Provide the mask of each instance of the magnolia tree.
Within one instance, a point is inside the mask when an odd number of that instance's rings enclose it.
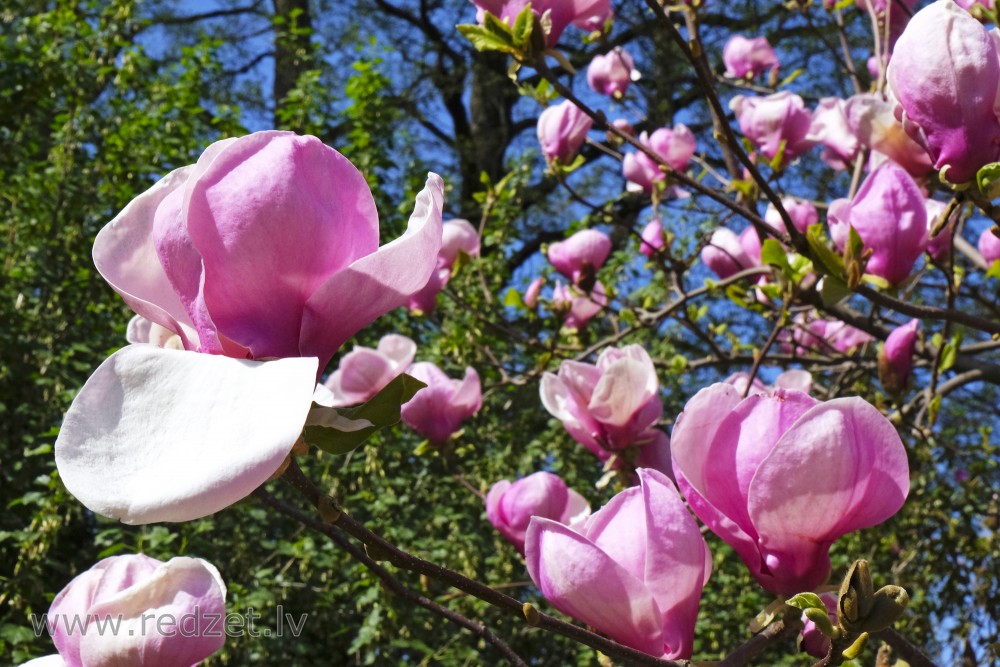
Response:
[[[525,665],[569,658],[536,655],[522,640],[525,631],[556,634],[603,664],[754,664],[877,665],[992,664],[997,459],[987,433],[997,417],[987,409],[976,425],[948,400],[998,385],[1000,213],[991,202],[1000,191],[1000,57],[992,2],[789,2],[771,9],[783,24],[819,32],[824,76],[812,80],[811,63],[788,72],[786,35],[752,35],[702,22],[702,3],[628,5],[645,27],[615,20],[620,8],[606,0],[475,1],[477,22],[435,27],[498,59],[537,118],[537,170],[566,205],[557,234],[535,248],[503,230],[517,215],[523,166],[496,182],[484,175],[477,219],[449,219],[450,185],[435,173],[422,175],[404,232],[380,243],[379,211],[365,176],[346,155],[312,136],[267,129],[207,145],[195,163],[166,173],[104,226],[92,247],[96,269],[133,312],[124,345],[93,371],[62,419],[53,454],[64,487],[91,513],[133,525],[196,521],[218,512],[253,508],[255,521],[291,520],[361,564],[402,604],[422,608],[481,640],[482,662]],[[205,619],[224,610],[228,573],[201,559],[117,555],[78,575],[53,599],[48,618],[125,619],[130,631],[98,636],[64,624],[51,633],[57,653],[33,665],[191,665],[224,644]],[[413,441],[398,482],[435,475],[473,499],[466,519],[489,531],[508,565],[492,572],[422,548],[419,538],[387,540],[393,519],[365,520],[360,500],[335,493],[338,461]],[[950,608],[934,574],[907,569],[934,540],[947,553],[949,523],[965,523],[979,544],[961,553],[981,594]],[[642,93],[656,66],[649,45],[673,50],[702,100],[697,112],[658,122],[660,98]],[[515,433],[536,443],[527,459],[494,457],[492,478],[470,467],[472,449],[509,453]],[[910,535],[924,506],[943,518],[933,537]],[[939,648],[961,622],[966,656]],[[943,505],[940,488],[966,489],[967,507]],[[541,437],[517,424],[551,424]],[[706,599],[737,613],[704,611]],[[484,414],[502,424],[485,435]],[[850,42],[867,33],[865,54]],[[740,626],[720,634],[719,618]],[[525,389],[533,405],[511,398]]]

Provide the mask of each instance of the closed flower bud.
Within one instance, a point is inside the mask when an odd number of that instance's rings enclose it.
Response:
[[[592,125],[592,119],[569,100],[556,105],[550,106],[543,111],[538,120],[537,133],[543,154],[549,162],[558,160],[562,164],[570,163],[581,148]]]

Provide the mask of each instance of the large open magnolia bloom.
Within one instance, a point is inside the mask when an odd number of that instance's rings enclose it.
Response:
[[[507,480],[498,481],[490,489],[485,500],[487,518],[494,527],[523,554],[525,536],[531,518],[535,516],[553,520],[568,526],[590,515],[590,507],[587,501],[576,491],[567,487],[564,481],[556,475],[545,471],[539,471],[512,483]]]
[[[183,350],[140,344],[127,346],[106,360],[85,384],[66,414],[55,448],[57,466],[67,489],[92,511],[130,523],[188,520],[211,514],[245,497],[276,472],[302,431],[320,370],[348,338],[383,314],[399,306],[424,285],[435,266],[441,241],[442,181],[430,175],[403,236],[380,248],[376,204],[361,173],[345,158],[313,137],[270,131],[213,143],[193,165],[174,170],[131,203],[97,235],[94,250],[96,267],[135,312],[169,332]]]
[[[190,667],[219,650],[225,641],[224,627],[226,586],[214,566],[201,559],[186,557],[174,558],[165,563],[143,555],[128,555],[106,558],[72,580],[53,600],[47,616],[48,629],[59,654],[28,662],[33,667],[116,667],[123,665],[142,667]]]
[[[525,557],[529,574],[547,600],[559,610],[591,626],[626,645],[655,656],[671,659],[690,657],[693,647],[694,629],[702,590],[711,573],[711,556],[698,527],[671,481],[656,470],[638,469],[639,486],[628,488],[584,521],[568,526],[546,518],[532,517],[526,534]]]
[[[878,410],[860,398],[842,398],[821,402],[800,391],[779,389],[742,398],[739,390],[729,383],[718,383],[700,391],[689,401],[677,419],[671,439],[674,472],[681,491],[700,520],[736,550],[759,583],[770,592],[784,596],[813,589],[826,581],[830,571],[829,549],[835,540],[848,533],[880,523],[899,511],[910,489],[906,452],[894,427]]]

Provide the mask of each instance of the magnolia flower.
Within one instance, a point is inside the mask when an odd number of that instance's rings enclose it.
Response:
[[[573,285],[567,286],[560,281],[556,281],[552,297],[552,310],[563,317],[563,326],[579,330],[586,326],[587,322],[599,313],[607,303],[607,298],[605,288],[599,281],[595,281],[594,286],[588,294]]]
[[[541,290],[545,283],[545,277],[539,276],[530,283],[523,296],[523,303],[529,308],[534,309],[537,305]]]
[[[662,224],[659,219],[654,219],[648,223],[644,228],[641,235],[640,250],[647,257],[651,258],[660,250],[662,250],[665,244]]]
[[[626,645],[649,654],[670,659],[690,657],[693,649],[694,628],[702,590],[711,573],[711,556],[698,528],[669,478],[654,470],[638,469],[639,485],[624,490],[584,521],[568,526],[546,518],[535,517],[530,520],[525,543],[525,559],[529,574],[543,595],[555,608],[591,626]]]
[[[741,132],[760,149],[761,153],[769,159],[773,159],[783,150],[784,162],[788,162],[810,149],[816,143],[808,138],[811,121],[811,115],[798,95],[784,91],[764,97],[748,97],[740,94],[730,101],[730,108],[735,113]]]
[[[865,271],[883,278],[893,284],[898,284],[908,277],[915,263],[927,246],[928,231],[926,217],[925,196],[907,172],[888,161],[871,173],[865,180],[853,200],[839,199],[831,203],[828,212],[828,221],[831,237],[838,249],[843,250],[847,244],[850,226],[856,230],[866,249],[873,251]]]
[[[733,35],[724,46],[722,57],[726,68],[724,75],[728,77],[740,79],[744,78],[751,79],[767,71],[777,72],[779,65],[779,61],[776,54],[766,38],[762,36],[750,39],[740,35]]]
[[[572,280],[574,284],[584,284],[595,277],[596,271],[602,267],[611,250],[611,239],[601,231],[593,229],[587,229],[575,233],[566,240],[555,243],[549,247],[547,254],[549,261],[558,272]]]
[[[366,402],[372,398],[395,378],[405,372],[412,362],[416,351],[416,344],[408,337],[396,334],[390,334],[382,337],[375,349],[355,345],[353,350],[341,358],[338,368],[330,376],[323,385],[332,392],[332,400],[323,403],[332,407],[354,405]]]
[[[442,445],[459,429],[462,422],[478,412],[482,404],[482,395],[479,375],[473,367],[467,367],[463,380],[450,379],[435,363],[419,362],[409,367],[408,374],[426,384],[401,409],[401,417],[404,422],[435,445]]]
[[[696,142],[693,132],[684,124],[676,124],[673,129],[661,128],[648,135],[644,131],[639,138],[639,143],[648,148],[661,157],[668,166],[681,172],[686,169],[696,150]],[[623,172],[630,185],[630,190],[652,192],[655,183],[666,180],[666,174],[654,160],[641,152],[634,152],[626,155],[623,161]]]
[[[460,252],[463,252],[470,257],[479,257],[480,241],[478,233],[469,221],[462,219],[455,219],[447,222],[442,226],[442,243],[438,255],[436,269],[422,289],[409,298],[407,306],[412,313],[420,315],[432,312],[436,305],[436,297],[450,281],[453,266]]]
[[[587,74],[587,83],[595,92],[609,96],[615,99],[622,99],[630,83],[639,78],[639,72],[635,70],[633,58],[622,47],[616,47],[611,51],[605,54],[599,54],[595,56],[588,67]]]
[[[538,118],[537,135],[544,156],[548,162],[557,161],[564,164],[570,163],[580,150],[593,123],[592,119],[571,101],[567,100],[559,104],[547,107]]]
[[[753,266],[757,263],[748,255],[740,237],[726,227],[720,227],[714,231],[709,243],[703,247],[700,256],[703,263],[721,279],[725,279],[740,271]],[[752,234],[759,241],[755,231],[751,228],[746,229],[744,235]],[[760,253],[758,247],[756,255],[759,259]]]
[[[827,165],[838,170],[843,170],[854,160],[859,151],[859,143],[848,122],[846,114],[846,100],[831,97],[822,99],[813,113],[807,138],[824,146],[821,158]]]
[[[743,399],[736,387],[722,382],[700,391],[688,402],[675,424],[671,441],[674,470],[679,487],[699,519],[737,551],[759,583],[769,591],[782,596],[810,590],[825,582],[830,572],[829,547],[842,535],[883,522],[900,509],[909,491],[909,477],[906,452],[893,426],[878,410],[860,398],[843,398],[822,402],[796,390],[776,389],[772,395],[756,394]]]
[[[902,167],[915,178],[926,176],[933,168],[929,157],[923,147],[911,138],[893,114],[894,104],[873,94],[860,94],[852,97],[847,100],[844,110],[851,133],[858,138],[860,143],[872,149],[872,166],[876,167],[887,157]]]
[[[662,413],[658,381],[653,363],[647,352],[640,345],[629,345],[622,348],[604,348],[595,364],[567,360],[562,362],[557,374],[544,373],[540,388],[541,400],[547,411],[562,422],[566,430],[574,439],[603,460],[632,446],[640,446],[638,462],[654,467],[664,466],[670,442],[654,425]]]
[[[879,374],[882,384],[891,392],[899,392],[905,387],[913,367],[913,358],[918,335],[920,320],[913,319],[906,324],[898,327],[889,334],[879,356]]]
[[[137,198],[99,233],[94,246],[95,266],[134,311],[178,337],[183,351],[136,343],[116,352],[93,373],[68,410],[55,445],[56,462],[65,487],[91,510],[132,524],[188,520],[211,514],[247,496],[277,471],[299,436],[308,416],[318,374],[346,340],[424,285],[433,270],[441,240],[442,182],[430,174],[404,236],[379,248],[376,205],[362,175],[347,159],[315,138],[271,131],[213,143],[195,165],[174,170]]]
[[[1000,159],[1000,58],[995,40],[981,24],[951,0],[938,0],[915,14],[896,44],[888,70],[888,83],[897,102],[895,112],[908,134],[925,148],[937,170],[951,183],[961,183],[973,179],[979,167]]]
[[[978,240],[978,250],[988,265],[1000,259],[1000,238],[989,228],[983,231]]]
[[[506,480],[499,481],[492,486],[485,499],[487,517],[496,529],[523,554],[525,535],[531,518],[535,516],[553,520],[565,525],[571,525],[586,518],[590,513],[589,503],[578,493],[567,487],[564,481],[554,474],[542,471],[534,473],[513,483]]]
[[[794,347],[795,353],[801,355],[811,352],[829,353],[832,349],[838,352],[845,353],[873,341],[874,337],[867,333],[838,320],[808,319],[801,313],[795,317],[796,327],[791,334],[779,338],[781,348],[789,353]],[[794,346],[790,344],[789,339],[794,342]]]
[[[224,617],[226,587],[215,567],[205,560],[180,556],[165,563],[143,555],[127,555],[106,558],[72,580],[53,600],[47,615],[48,629],[59,654],[27,663],[39,667],[116,667],[121,664],[142,667],[188,667],[205,659],[223,646],[225,635],[218,619]],[[98,627],[113,627],[115,632],[97,632]]]

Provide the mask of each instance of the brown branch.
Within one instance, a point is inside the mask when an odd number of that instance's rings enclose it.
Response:
[[[933,661],[901,634],[892,628],[877,632],[875,636],[889,644],[898,655],[909,663],[913,667],[938,667]]]
[[[253,494],[260,501],[292,519],[327,536],[352,557],[363,565],[379,578],[386,587],[396,594],[468,630],[481,637],[493,646],[515,667],[527,667],[526,663],[501,639],[481,623],[476,622],[417,593],[407,587],[383,567],[351,543],[334,528],[284,503],[262,489],[257,489]]]
[[[334,499],[320,490],[302,471],[293,460],[282,477],[298,491],[327,519],[328,523],[312,521],[309,525],[330,538],[340,529],[366,545],[369,554],[388,561],[399,568],[430,577],[454,587],[520,618],[525,618],[534,626],[563,636],[596,649],[611,657],[629,661],[634,664],[655,667],[690,667],[690,661],[662,660],[536,610],[532,606],[527,612],[525,603],[460,574],[405,552],[367,528],[340,508]]]

